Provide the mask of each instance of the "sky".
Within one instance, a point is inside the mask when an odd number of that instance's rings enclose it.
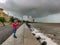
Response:
[[[60,13],[58,14],[48,15],[48,16],[37,18],[36,17],[35,22],[39,22],[48,23],[60,23]]]
[[[20,17],[24,15],[30,15],[34,17],[34,18],[47,16],[50,15],[57,14],[55,13],[60,13],[60,0],[2,0],[4,1],[0,0],[0,8],[2,8],[11,15],[15,16]]]

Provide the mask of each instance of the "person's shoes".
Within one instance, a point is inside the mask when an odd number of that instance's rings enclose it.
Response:
[[[17,38],[17,36],[14,36],[14,38]]]

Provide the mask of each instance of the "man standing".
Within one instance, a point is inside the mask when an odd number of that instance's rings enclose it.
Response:
[[[12,23],[13,30],[14,36],[13,34],[14,38],[17,38],[16,34],[17,28],[18,25],[17,20],[13,20],[15,21]]]

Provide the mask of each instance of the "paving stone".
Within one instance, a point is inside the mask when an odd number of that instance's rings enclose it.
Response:
[[[4,42],[0,45],[41,45],[39,43],[34,37],[29,30],[29,28],[25,25],[27,24],[23,24],[17,31],[16,36],[17,34],[17,39],[13,38],[13,34]]]

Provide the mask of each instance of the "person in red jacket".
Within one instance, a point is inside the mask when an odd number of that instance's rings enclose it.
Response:
[[[17,20],[13,20],[15,21],[12,23],[13,30],[14,36],[13,34],[14,38],[17,38],[16,33],[17,27],[18,25]]]

